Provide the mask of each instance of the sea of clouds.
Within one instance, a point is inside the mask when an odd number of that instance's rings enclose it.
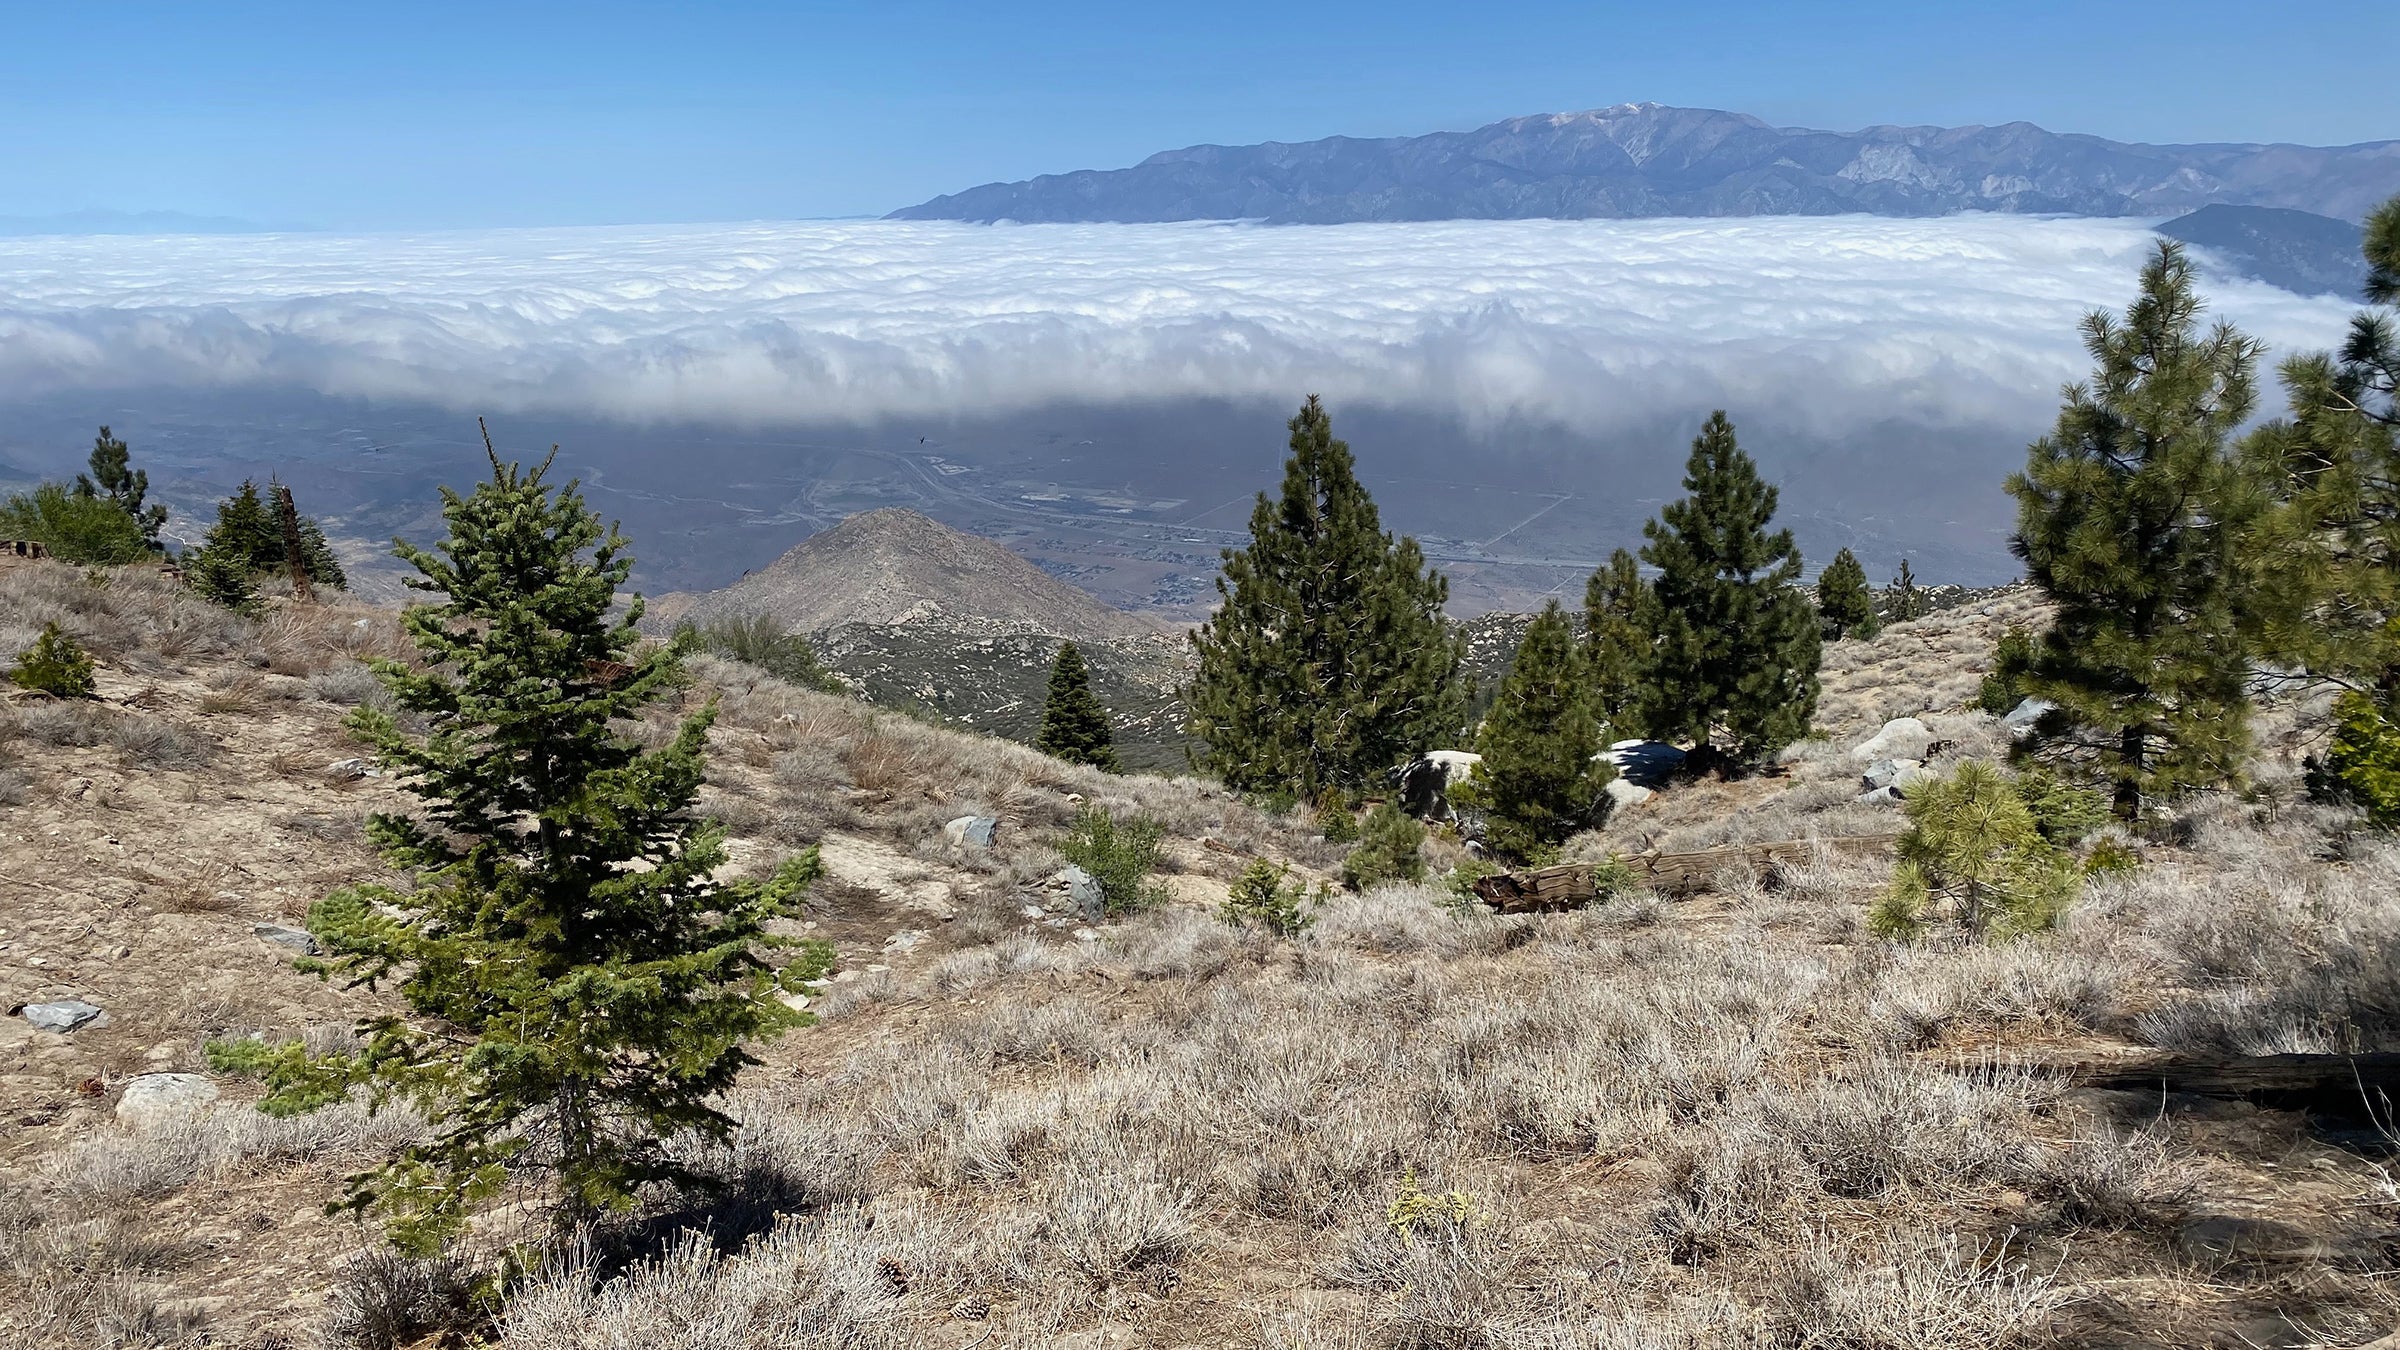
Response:
[[[2087,309],[2125,304],[2153,237],[2141,222],[1970,215],[1929,221],[1864,218],[1483,222],[1303,227],[1224,225],[984,226],[877,222],[532,230],[423,234],[0,239],[0,398],[108,388],[291,389],[482,410],[757,425],[1002,414],[1067,403],[1102,404],[1197,397],[1293,404],[1300,394],[1489,421],[1533,417],[1600,434],[1715,408],[1822,436],[1895,418],[1939,426],[2027,428],[2046,421],[2060,385],[2088,368],[2075,327]],[[2210,285],[2214,312],[2285,351],[2334,345],[2352,307],[2221,278]]]

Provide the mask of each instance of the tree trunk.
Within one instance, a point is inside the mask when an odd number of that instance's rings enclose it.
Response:
[[[2121,770],[2116,784],[2113,804],[2114,814],[2121,820],[2131,824],[2139,819],[2141,807],[2141,790],[2140,781],[2146,757],[2146,731],[2139,726],[2130,726],[2121,731],[2120,750]]]

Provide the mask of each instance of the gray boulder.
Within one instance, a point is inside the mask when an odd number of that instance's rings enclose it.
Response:
[[[1076,912],[1087,921],[1097,920],[1103,916],[1105,897],[1098,880],[1079,866],[1070,864],[1055,874],[1053,880],[1064,886],[1068,897]]]
[[[986,816],[963,816],[947,822],[944,827],[944,839],[952,846],[985,850],[994,846],[999,820]]]
[[[2049,700],[2033,697],[2027,697],[2001,719],[2001,726],[2014,738],[2021,738],[2030,734],[2043,716],[2057,709],[2059,705]]]
[[[1605,784],[1603,790],[1615,807],[1619,809],[1637,806],[1649,800],[1655,794],[1652,789],[1635,783],[1623,777],[1613,778]]]
[[[1874,736],[1850,751],[1853,760],[1870,764],[1876,761],[1906,759],[1923,761],[1935,739],[1927,725],[1915,717],[1902,717],[1886,722]]]
[[[315,937],[305,930],[284,925],[269,923],[257,923],[252,926],[254,935],[266,941],[280,945],[309,956],[321,956],[324,951]]]
[[[99,1006],[77,999],[66,999],[24,1005],[22,1014],[35,1028],[64,1034],[91,1025],[105,1025],[106,1013]]]
[[[1898,805],[1902,800],[1901,794],[1892,786],[1887,785],[1869,789],[1855,798],[1856,802],[1879,805]]]
[[[135,1129],[147,1129],[201,1112],[216,1102],[220,1095],[218,1087],[204,1075],[178,1072],[141,1074],[128,1082],[116,1106],[116,1115],[119,1121]]]

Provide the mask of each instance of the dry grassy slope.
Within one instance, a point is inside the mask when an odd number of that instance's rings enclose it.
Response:
[[[766,567],[721,590],[693,597],[661,597],[661,621],[747,613],[772,616],[790,631],[813,635],[841,625],[919,623],[970,632],[1029,632],[1090,642],[1157,634],[1158,626],[1145,619],[1110,608],[1086,593],[1056,579],[1002,545],[952,529],[918,513],[897,507],[857,514],[799,544]]]
[[[1509,920],[1449,914],[1411,887],[1334,902],[1299,942],[1225,928],[1206,912],[1245,855],[1331,867],[1332,851],[1197,784],[1105,777],[702,661],[695,696],[722,698],[707,807],[732,827],[738,868],[820,841],[833,870],[808,919],[844,953],[820,1026],[775,1043],[735,1104],[750,1128],[724,1166],[797,1216],[778,1236],[727,1260],[690,1248],[597,1298],[571,1277],[530,1288],[514,1305],[505,1343],[528,1350],[619,1344],[803,1346],[1892,1347],[2359,1345],[2400,1321],[2384,1277],[2400,1250],[2382,1170],[2290,1115],[2188,1100],[2073,1092],[2041,1075],[1958,1067],[2165,1046],[2400,1044],[2391,979],[2400,959],[2400,853],[2290,799],[2307,720],[2282,709],[2265,726],[2260,803],[2201,802],[2132,877],[2097,884],[2062,933],[2005,945],[1886,946],[1860,931],[1885,863],[1821,861],[1672,907],[1637,900],[1578,916]],[[73,993],[111,1008],[111,1025],[55,1037],[12,1017],[1,1032],[0,1335],[27,1344],[159,1343],[203,1321],[219,1344],[307,1344],[369,1287],[338,1273],[366,1235],[313,1211],[397,1126],[340,1113],[286,1126],[231,1108],[184,1128],[136,1135],[108,1118],[128,1073],[195,1066],[202,1036],[259,1029],[333,1034],[366,1003],[295,974],[247,925],[290,917],[328,886],[376,874],[354,824],[394,795],[384,781],[333,782],[342,701],[368,694],[351,660],[391,643],[389,614],[291,608],[253,625],[129,572],[96,589],[70,568],[0,574],[0,647],[59,617],[104,656],[106,705],[13,704],[0,726],[0,973],[10,999]],[[1992,742],[1963,706],[1996,630],[2031,611],[2008,596],[1828,651],[1826,728],[1773,776],[1671,791],[1583,845],[1865,831],[1845,748],[1889,714],[1926,712],[1964,748]],[[1179,904],[1090,934],[1039,905],[1071,794],[1168,820]],[[1000,851],[966,856],[938,843],[940,821],[971,810],[1005,819]],[[1409,1178],[1465,1207],[1389,1222]]]

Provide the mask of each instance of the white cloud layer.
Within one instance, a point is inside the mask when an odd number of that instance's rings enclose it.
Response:
[[[1988,216],[1909,221],[1853,217],[1269,227],[1214,225],[1001,226],[859,223],[504,231],[423,235],[0,239],[0,393],[22,395],[115,387],[292,388],[483,410],[756,424],[1004,413],[1064,402],[1102,403],[1194,396],[1295,402],[1300,394],[1485,420],[1524,414],[1599,433],[1711,408],[1824,436],[1894,417],[1941,426],[2024,428],[2046,421],[2059,384],[2086,369],[2074,325],[2091,306],[2122,307],[2153,236],[2138,222]],[[2228,280],[2211,286],[2216,312],[2284,350],[2333,345],[2351,307]]]

